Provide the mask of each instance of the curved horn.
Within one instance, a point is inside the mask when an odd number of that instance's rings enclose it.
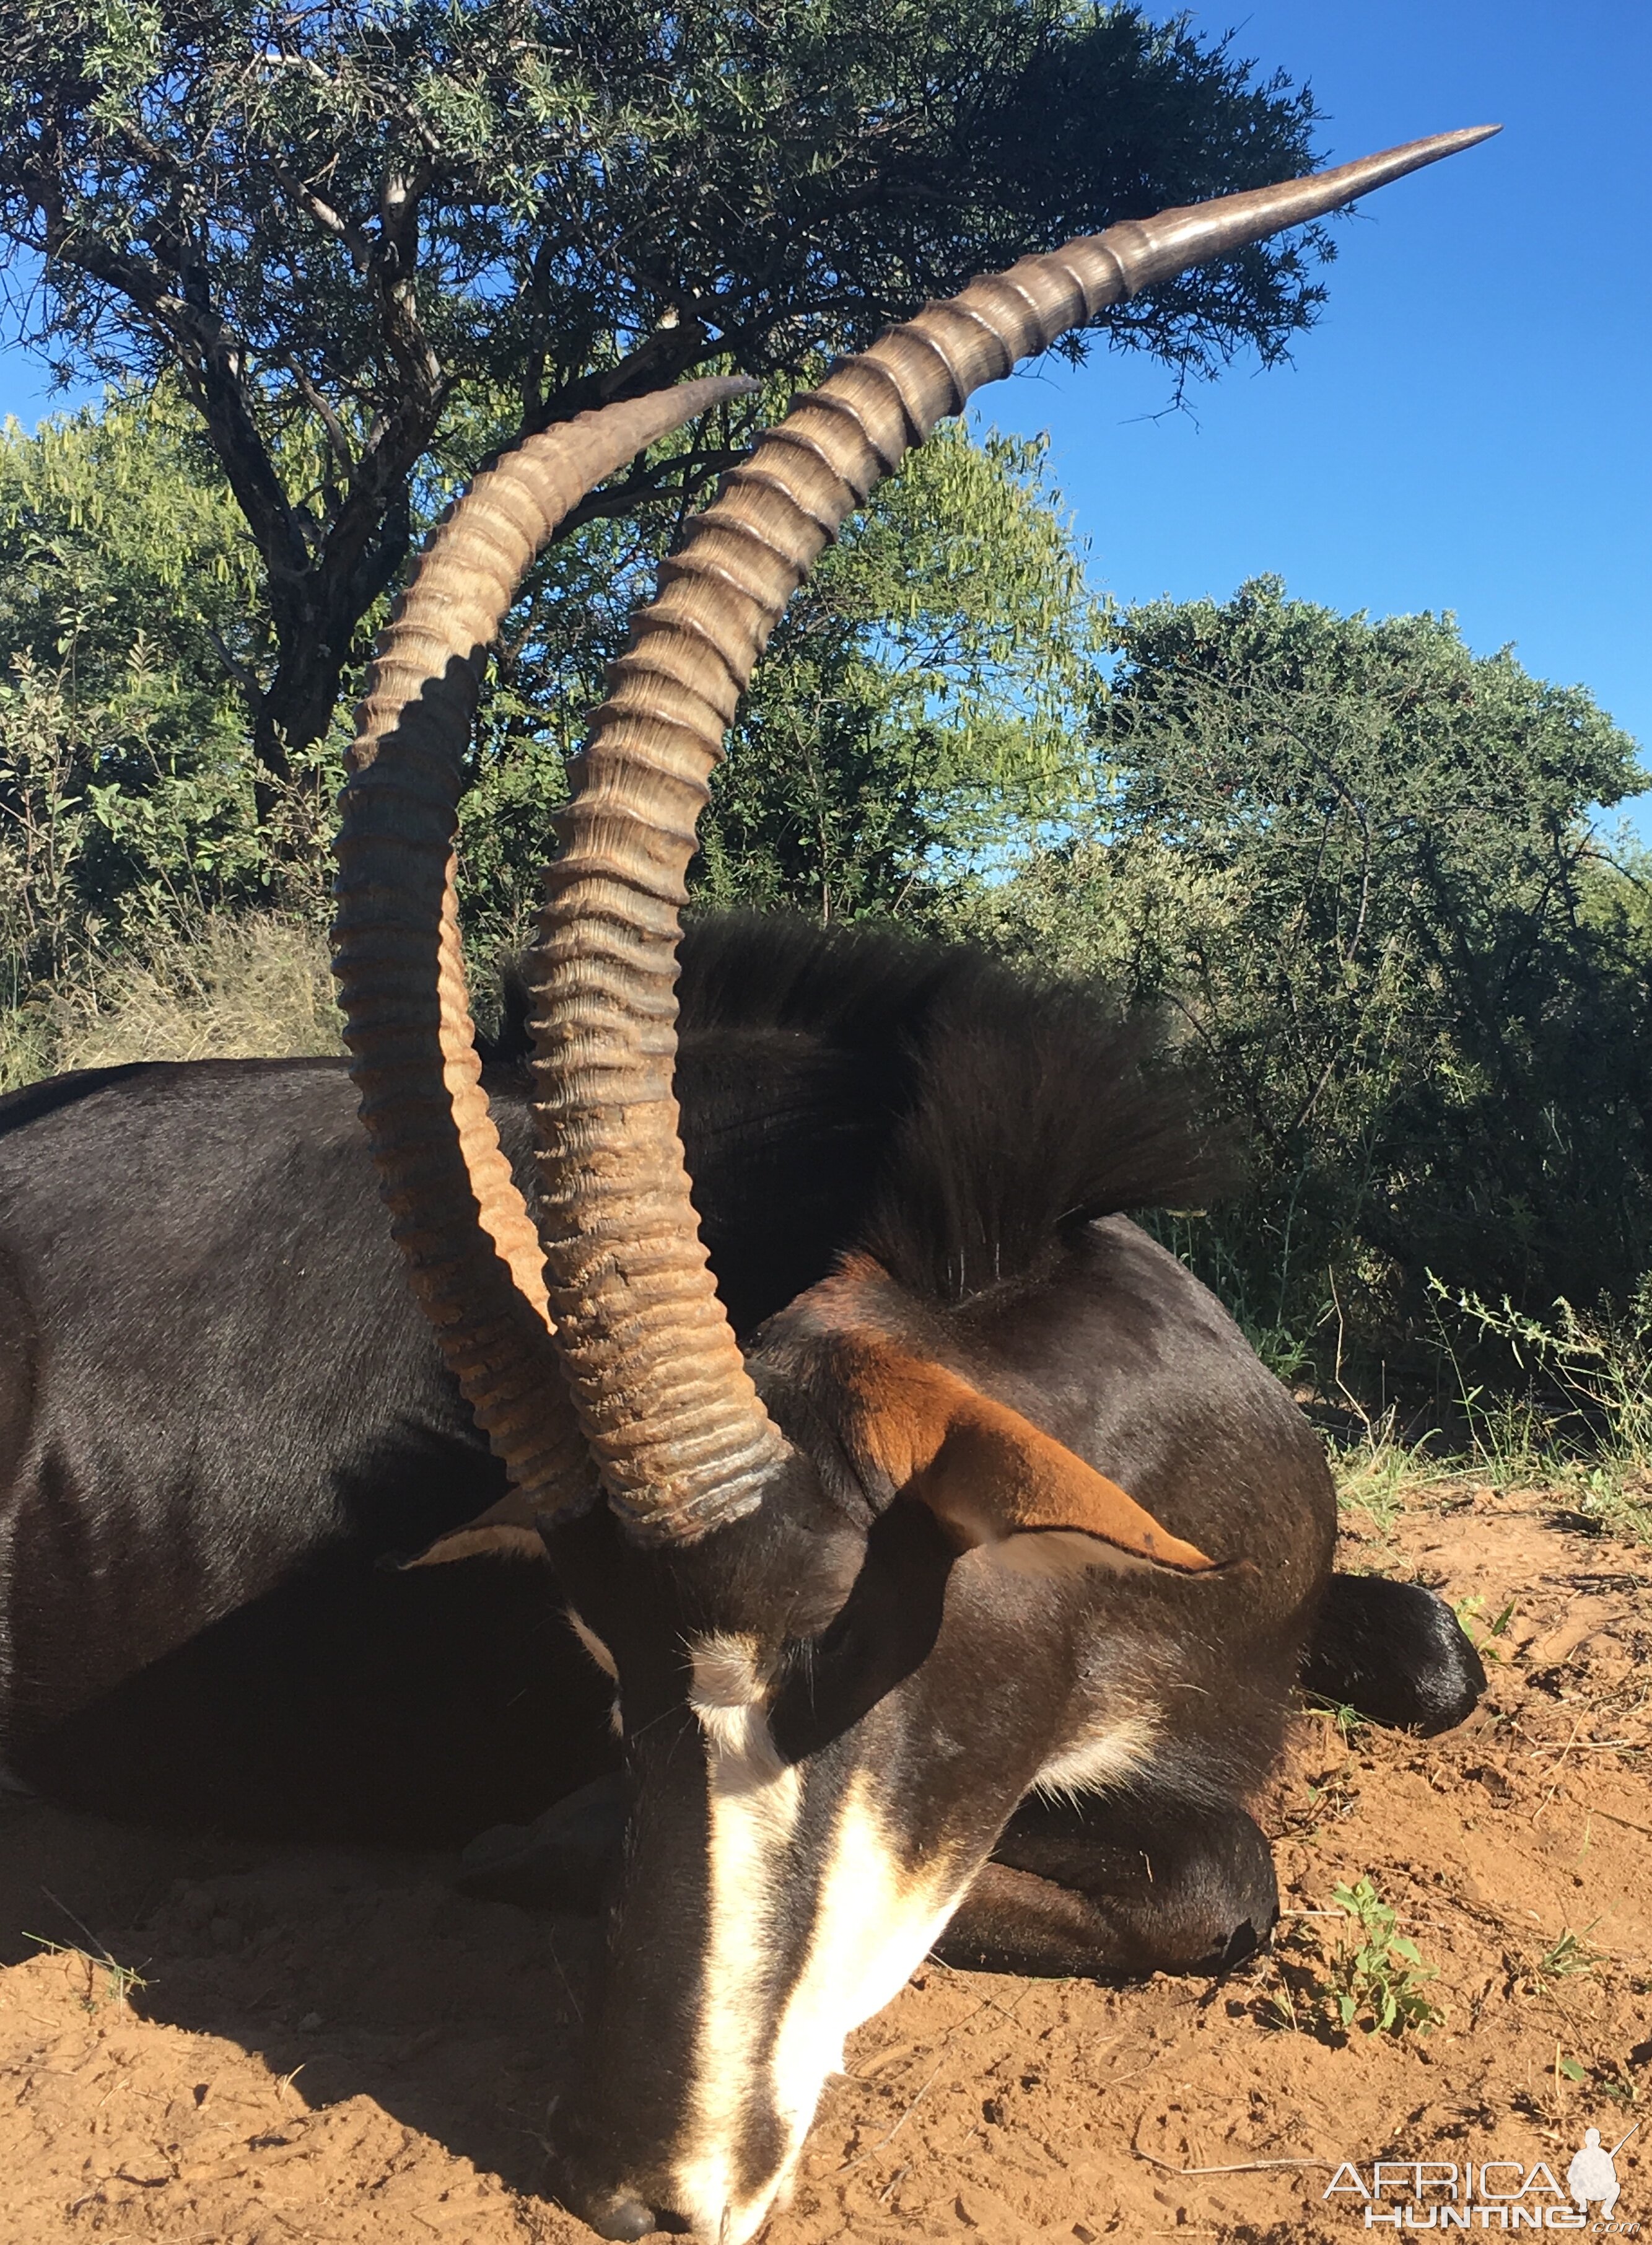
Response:
[[[673,1092],[678,917],[709,777],[753,667],[790,594],[849,515],[942,417],[959,411],[972,391],[1115,302],[1180,270],[1337,207],[1353,197],[1489,136],[1489,125],[1434,137],[1307,178],[1122,224],[971,284],[850,360],[762,438],[663,567],[659,598],[639,616],[579,759],[531,964],[542,1186],[540,1228],[558,1337],[572,1398],[612,1500],[643,1540],[686,1540],[754,1508],[787,1449],[755,1392],[714,1287],[689,1196]]]
[[[713,378],[606,407],[533,437],[477,479],[435,533],[375,651],[342,797],[334,959],[363,1121],[413,1284],[467,1400],[514,1482],[538,1510],[564,1512],[591,1500],[598,1487],[586,1445],[570,1411],[551,1333],[540,1250],[533,1225],[504,1158],[480,1083],[456,909],[452,849],[462,771],[484,656],[526,568],[572,505],[620,465],[682,423],[755,383]]]

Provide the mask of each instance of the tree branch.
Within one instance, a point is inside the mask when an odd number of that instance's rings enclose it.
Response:
[[[266,153],[272,177],[325,232],[348,249],[356,273],[364,275],[372,261],[373,245],[359,226],[343,216],[309,187],[293,175],[274,154]]]
[[[271,576],[272,607],[280,586],[289,586],[309,570],[309,556],[300,527],[252,415],[240,376],[246,354],[206,301],[205,275],[198,266],[177,290],[166,286],[159,270],[93,236],[78,233],[44,201],[49,254],[124,296],[170,343],[207,423],[211,441]]]
[[[342,422],[330,403],[312,382],[301,364],[289,354],[282,354],[278,363],[285,368],[304,401],[323,425],[333,456],[347,478],[355,472],[355,463]]]
[[[617,485],[610,485],[587,496],[565,515],[554,534],[557,543],[590,521],[623,517],[650,499],[685,499],[713,475],[723,473],[741,464],[748,456],[748,448],[711,451],[671,457],[652,470],[646,468]],[[669,469],[680,471],[674,480],[667,479]]]

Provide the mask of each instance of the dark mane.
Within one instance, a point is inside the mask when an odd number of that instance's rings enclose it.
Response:
[[[1072,1226],[1110,1214],[1200,1204],[1232,1182],[1236,1163],[1199,1122],[1197,1088],[1164,1051],[1162,1022],[1150,1013],[1124,1014],[1092,987],[1014,973],[992,960],[968,952],[928,1013],[917,1041],[915,1093],[893,1136],[877,1197],[860,1242],[900,1283],[917,1293],[950,1303],[1038,1271]]]
[[[1156,1018],[1127,1014],[1094,987],[1017,972],[971,946],[926,943],[878,927],[823,928],[796,918],[734,914],[691,920],[681,950],[679,1089],[691,1115],[689,1156],[705,1235],[737,1326],[745,1327],[760,1292],[772,1309],[782,1267],[789,1294],[823,1273],[833,1255],[863,1248],[914,1293],[949,1303],[1038,1270],[1071,1225],[1114,1212],[1199,1202],[1232,1179],[1233,1162],[1201,1126],[1188,1072],[1168,1059]],[[776,1245],[770,1282],[751,1289],[719,1254],[724,1236],[737,1227],[749,1244],[758,1207]],[[488,1057],[518,1065],[528,1052],[525,991],[509,974],[502,1028]]]

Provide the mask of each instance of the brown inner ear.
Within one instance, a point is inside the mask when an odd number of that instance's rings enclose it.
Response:
[[[1089,1538],[1097,1545],[1093,1562],[1105,1563],[1107,1551],[1154,1568],[1188,1574],[1209,1572],[1220,1563],[1171,1534],[1121,1488],[1012,1409],[983,1394],[953,1373],[863,1328],[842,1336],[834,1360],[850,1401],[850,1441],[900,1494],[922,1501],[967,1549],[1031,1534]]]

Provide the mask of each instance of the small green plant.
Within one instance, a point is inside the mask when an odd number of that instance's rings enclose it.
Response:
[[[30,1932],[24,1936],[36,1943],[44,1955],[78,1958],[85,1968],[86,1984],[81,2000],[89,2013],[110,2004],[123,2006],[128,2004],[133,1994],[144,1991],[149,1984],[140,1968],[123,1965],[106,1950],[98,1954],[74,1944],[64,1944]]]
[[[1389,1540],[1404,1510],[1407,1495],[1441,1478],[1444,1462],[1429,1448],[1429,1436],[1415,1442],[1402,1439],[1398,1431],[1395,1414],[1391,1411],[1369,1422],[1362,1437],[1355,1441],[1331,1444],[1330,1456],[1340,1512],[1362,1512],[1380,1538]]]
[[[1279,1983],[1268,1999],[1267,2011],[1274,2024],[1337,2041],[1353,2033],[1425,2036],[1443,2022],[1444,2013],[1427,1993],[1427,1984],[1437,1977],[1437,1968],[1425,1964],[1414,1942],[1399,1933],[1398,1913],[1380,1897],[1368,1876],[1350,1886],[1338,1884],[1331,1893],[1348,1928],[1320,1970],[1281,1969]]]
[[[1594,1465],[1585,1460],[1568,1460],[1554,1479],[1567,1509],[1626,1541],[1652,1546],[1652,1501],[1649,1501],[1649,1468],[1652,1462],[1642,1456]]]
[[[53,1071],[55,1044],[51,1024],[49,1001],[0,994],[0,1095],[35,1082]],[[3,967],[0,967],[0,994],[3,993]]]
[[[1652,1509],[1644,1492],[1652,1451],[1652,1273],[1644,1276],[1626,1304],[1586,1313],[1558,1297],[1547,1323],[1516,1310],[1506,1299],[1493,1306],[1469,1290],[1453,1292],[1431,1272],[1427,1279],[1445,1350],[1456,1365],[1446,1320],[1452,1315],[1479,1339],[1504,1343],[1527,1392],[1491,1397],[1482,1387],[1464,1385],[1459,1399],[1471,1428],[1475,1453],[1500,1479],[1518,1484],[1561,1486],[1573,1509],[1628,1539],[1652,1543]]]
[[[1310,1693],[1304,1695],[1310,1712],[1326,1720],[1334,1727],[1344,1746],[1351,1746],[1369,1726],[1365,1718],[1351,1704],[1337,1702]]]
[[[1496,1641],[1504,1636],[1515,1611],[1516,1600],[1512,1597],[1481,1631],[1479,1618],[1485,1605],[1484,1597],[1475,1593],[1451,1602],[1451,1610],[1463,1632],[1481,1655],[1503,1661],[1509,1656]]]
[[[1538,1961],[1537,1970],[1543,1978],[1557,1979],[1593,1973],[1602,1961],[1601,1954],[1588,1944],[1588,1936],[1600,1921],[1597,1917],[1578,1933],[1564,1928],[1555,1941]]]
[[[1344,1910],[1353,1930],[1339,1943],[1330,1969],[1330,1988],[1337,2018],[1344,2032],[1361,2024],[1368,2032],[1426,2034],[1442,2021],[1443,2014],[1425,1992],[1426,1983],[1437,1977],[1437,1968],[1424,1964],[1415,1943],[1398,1933],[1398,1913],[1380,1898],[1369,1877],[1362,1877],[1352,1885],[1334,1887],[1331,1900]]]

